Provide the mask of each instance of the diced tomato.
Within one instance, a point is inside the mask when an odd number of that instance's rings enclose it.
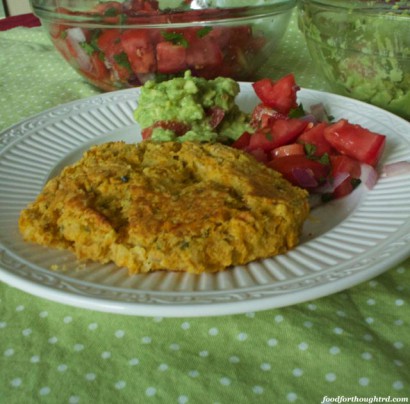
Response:
[[[156,62],[153,45],[150,36],[149,30],[145,29],[134,30],[130,29],[122,33],[121,38],[121,43],[124,50],[127,55],[131,65],[132,70],[136,73],[147,73],[156,69]]]
[[[92,65],[91,70],[87,72],[83,71],[83,75],[84,74],[92,79],[97,80],[103,80],[103,79],[108,77],[109,73],[104,63],[101,59],[99,55],[95,51],[90,57],[91,67]]]
[[[223,55],[221,50],[217,44],[209,38],[204,38],[191,42],[186,51],[186,61],[188,66],[196,70],[200,70],[209,67],[217,66],[221,64],[223,59]]]
[[[248,132],[244,132],[241,136],[232,143],[231,147],[242,150],[246,150],[248,148],[250,140],[252,135]]]
[[[143,129],[141,134],[143,139],[145,140],[151,138],[153,130],[156,128],[161,128],[170,130],[174,132],[176,136],[181,136],[185,134],[190,128],[190,126],[189,125],[182,122],[176,121],[172,121],[162,120],[156,122],[151,126]]]
[[[339,176],[345,177],[348,174],[347,178],[342,181],[333,191],[331,195],[333,199],[341,198],[351,193],[355,189],[357,182],[360,178],[361,172],[361,164],[356,160],[344,155],[336,155],[330,156],[331,168],[331,180],[336,181]]]
[[[359,161],[374,166],[376,166],[381,156],[385,146],[386,138],[384,135],[373,132],[357,124],[349,123],[346,119],[342,119],[334,124],[327,127],[324,132],[324,137],[339,153],[350,156]]]
[[[279,172],[289,181],[293,184],[307,189],[316,187],[325,181],[330,171],[330,166],[322,163],[316,160],[313,160],[303,155],[292,155],[290,156],[274,158],[266,164],[271,168]]]
[[[248,152],[258,161],[264,164],[268,163],[269,159],[269,157],[267,153],[262,149],[255,149]]]
[[[270,125],[273,120],[278,119],[288,119],[287,116],[278,112],[272,108],[267,106],[260,102],[254,109],[252,113],[250,123],[253,128],[257,129],[264,128]]]
[[[262,79],[254,83],[253,82],[253,87],[259,99],[266,105],[283,114],[287,115],[290,111],[292,109],[297,107],[297,100],[296,95],[299,88],[296,84],[294,74],[289,74],[276,81],[276,82],[268,78]]]
[[[278,147],[272,150],[271,153],[272,158],[278,157],[282,157],[294,155],[305,155],[304,145],[297,143],[291,143],[293,144],[289,144]]]
[[[316,156],[321,156],[326,153],[330,155],[335,151],[330,144],[326,139],[324,135],[324,131],[328,124],[323,122],[315,125],[309,129],[305,131],[299,136],[298,141],[299,142],[306,145],[310,145],[314,146],[314,151],[312,154]]]
[[[157,44],[156,48],[157,60],[157,65],[159,73],[170,74],[177,73],[186,69],[187,68],[186,55],[186,48],[181,45],[175,45],[170,42],[164,41]]]

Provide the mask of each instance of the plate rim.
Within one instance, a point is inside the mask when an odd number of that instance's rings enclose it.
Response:
[[[270,296],[265,296],[258,299],[252,298],[253,304],[249,310],[249,300],[240,300],[232,302],[215,302],[210,305],[196,302],[184,303],[151,303],[131,302],[103,299],[93,296],[82,295],[66,290],[56,289],[49,285],[34,283],[0,266],[0,280],[11,286],[33,295],[60,303],[82,308],[113,313],[144,316],[181,317],[200,317],[243,313],[247,311],[256,311],[287,306],[330,295],[354,286],[372,278],[384,272],[405,259],[410,255],[410,244],[405,248],[401,249],[399,253],[375,264],[372,271],[362,272],[358,271],[343,278],[304,289],[290,290],[286,295]],[[0,133],[0,155],[9,147],[13,147],[14,143],[19,140],[19,136],[6,142],[5,146],[1,147],[5,136],[22,126],[39,119],[48,114],[85,103],[98,102],[105,99],[110,100],[115,98],[129,95],[138,96],[140,88],[133,88],[100,94],[56,106],[29,117],[7,128]],[[311,89],[302,88],[300,93],[302,97],[309,94],[342,101],[347,101],[383,114],[398,122],[410,127],[410,123],[391,113],[365,103],[339,95]],[[0,243],[0,256],[6,253],[3,243]],[[241,88],[252,83],[239,82]],[[141,290],[141,294],[150,293],[156,292]],[[189,292],[209,294],[213,291],[195,292]],[[223,294],[229,291],[221,290],[216,293]],[[198,308],[205,309],[198,312]]]

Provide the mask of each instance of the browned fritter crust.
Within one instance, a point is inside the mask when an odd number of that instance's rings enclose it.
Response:
[[[232,265],[244,264],[254,260],[286,252],[297,244],[303,224],[309,212],[307,192],[290,184],[278,173],[257,162],[253,157],[241,151],[219,144],[209,144],[168,142],[162,143],[145,141],[136,145],[119,142],[112,142],[92,147],[79,162],[64,169],[59,176],[50,180],[36,200],[21,213],[18,226],[25,240],[47,246],[72,250],[81,261],[88,259],[104,263],[112,261],[121,267],[128,267],[130,274],[159,270],[184,271],[195,273],[220,271]]]

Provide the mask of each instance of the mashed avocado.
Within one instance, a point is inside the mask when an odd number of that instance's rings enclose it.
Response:
[[[239,84],[230,78],[219,77],[213,80],[209,80],[192,76],[190,71],[187,71],[184,76],[161,82],[148,81],[141,89],[138,105],[134,113],[134,117],[143,130],[151,129],[150,138],[157,141],[177,141],[226,142],[235,140],[245,131],[252,131],[249,122],[249,116],[240,110],[235,102],[235,98],[239,92]]]
[[[321,70],[335,91],[344,95],[362,100],[389,110],[410,120],[410,2],[406,0],[396,1],[345,1],[333,0],[336,6],[346,4],[351,12],[339,13],[324,9],[316,5],[310,5],[304,1],[300,2],[299,24],[306,37],[308,47],[313,59]],[[356,13],[355,8],[376,6],[380,9],[379,13]]]

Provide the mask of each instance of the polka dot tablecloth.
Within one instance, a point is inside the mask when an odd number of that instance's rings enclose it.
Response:
[[[17,290],[5,284],[0,284],[0,404],[47,403],[143,403],[208,404],[225,403],[319,403],[345,399],[368,400],[377,398],[410,399],[410,259],[374,279],[340,293],[313,301],[284,308],[240,315],[200,318],[164,318],[134,317],[95,312],[51,302]],[[0,33],[0,130],[53,106],[100,93],[85,83],[56,53],[41,28],[17,28]],[[276,78],[293,70],[301,86],[325,90],[326,85],[313,69],[294,19],[277,55],[266,65],[262,74]]]

